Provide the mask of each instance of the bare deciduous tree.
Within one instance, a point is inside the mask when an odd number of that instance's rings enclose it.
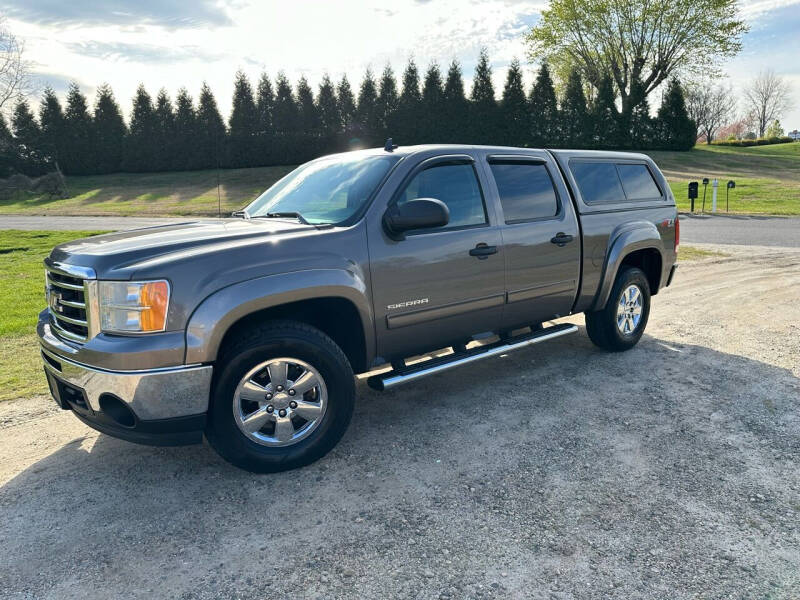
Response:
[[[778,119],[793,106],[790,85],[772,70],[764,70],[756,78],[745,90],[744,96],[748,114],[759,136],[763,137],[770,123]]]
[[[686,104],[690,118],[694,120],[697,128],[697,136],[705,135],[706,143],[710,144],[719,128],[733,117],[736,107],[736,101],[730,88],[720,85],[713,85],[709,82],[704,82],[687,87]]]
[[[5,27],[4,20],[0,16],[0,112],[8,110],[32,91],[32,80],[30,74],[31,63],[24,58],[24,42]]]

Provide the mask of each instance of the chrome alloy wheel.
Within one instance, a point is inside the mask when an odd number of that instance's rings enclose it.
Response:
[[[251,440],[264,446],[290,446],[309,436],[321,423],[327,408],[327,390],[323,378],[316,369],[304,361],[293,358],[276,358],[261,363],[248,371],[239,382],[233,398],[233,413],[237,426]]]
[[[631,335],[636,329],[641,321],[642,311],[642,293],[639,287],[635,285],[629,285],[622,294],[619,301],[616,314],[617,326],[620,332],[624,335]]]

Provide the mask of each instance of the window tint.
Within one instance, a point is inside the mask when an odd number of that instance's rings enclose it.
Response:
[[[496,182],[506,223],[531,219],[555,216],[558,212],[558,203],[552,180],[544,164],[526,163],[504,163],[500,162],[489,164]]]
[[[640,164],[618,164],[617,166],[624,190],[626,195],[629,200],[636,200],[657,198],[661,196],[661,193],[646,165]]]
[[[483,224],[487,222],[481,191],[472,164],[442,164],[422,171],[413,178],[404,191],[398,204],[417,198],[434,198],[446,203],[450,213],[450,219],[447,228]]]
[[[601,203],[608,203],[624,201],[625,199],[615,164],[608,162],[586,162],[570,161],[570,169],[577,183],[584,201],[588,204]]]

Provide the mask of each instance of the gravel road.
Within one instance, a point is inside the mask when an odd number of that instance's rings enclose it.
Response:
[[[623,354],[602,354],[591,345],[583,329],[576,335],[462,368],[383,395],[360,384],[355,419],[340,445],[325,459],[303,470],[257,477],[226,465],[206,446],[169,449],[141,447],[96,434],[43,397],[0,405],[0,595],[4,598],[414,598],[671,598],[750,598],[795,599],[800,597],[800,322],[797,317],[800,251],[725,246],[730,256],[683,264],[672,287],[656,297],[648,330],[638,348]]]

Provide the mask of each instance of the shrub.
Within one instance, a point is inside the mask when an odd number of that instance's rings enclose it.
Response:
[[[780,137],[774,137],[751,139],[733,140],[713,141],[711,145],[744,147],[768,145],[777,144],[790,143],[794,141],[791,137],[785,136]]]

